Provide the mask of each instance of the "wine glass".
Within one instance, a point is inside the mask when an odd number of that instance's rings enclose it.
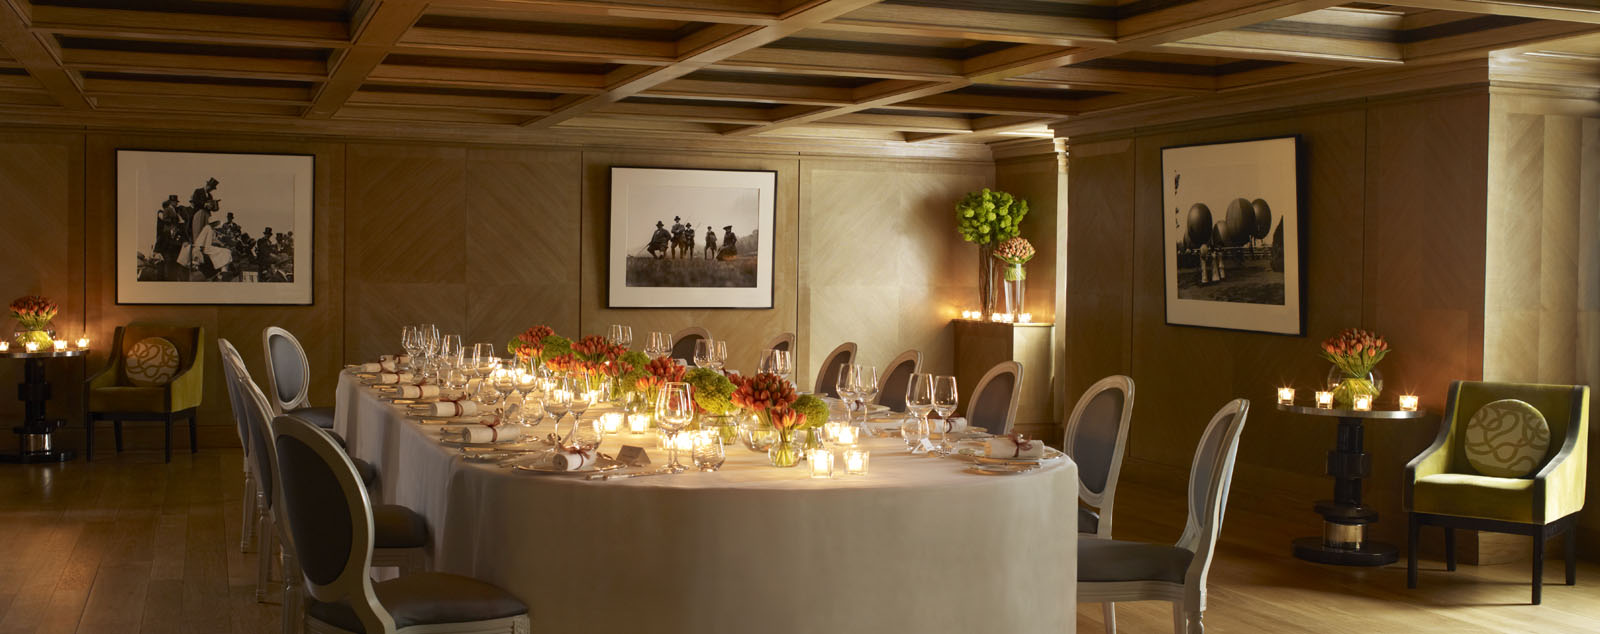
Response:
[[[676,435],[693,420],[694,406],[691,399],[691,390],[688,383],[678,382],[670,382],[662,387],[657,399],[655,423],[665,433],[668,440],[669,463],[662,468],[662,472],[673,473],[683,472],[686,468],[678,462]]]
[[[840,367],[835,386],[833,386],[839,399],[845,403],[847,408],[854,408],[856,400],[855,386],[856,382],[855,374],[860,370],[861,365],[847,364]],[[816,391],[820,393],[826,386],[817,386]],[[852,413],[852,420],[855,418]]]
[[[704,368],[712,366],[714,357],[714,341],[703,338],[695,341],[695,347],[693,355],[693,362],[697,368]]]
[[[713,348],[711,362],[713,368],[722,374],[726,361],[728,352],[726,341],[716,341]]]
[[[867,420],[867,402],[876,400],[879,390],[879,377],[875,366],[865,365],[858,365],[854,377],[853,391],[857,400],[863,423]]]
[[[439,368],[441,380],[448,386],[454,382],[453,371],[462,351],[461,350],[460,335],[447,334],[440,337],[435,361]]]
[[[947,419],[956,409],[959,399],[956,377],[944,375],[934,377],[934,388],[932,404],[934,412],[938,414],[942,419]],[[942,420],[940,424],[930,426],[930,432],[939,440],[943,440],[946,433],[950,431],[950,425],[946,420]]]
[[[568,405],[568,410],[573,414],[575,423],[581,421],[583,415],[591,405],[595,403],[598,390],[589,390],[587,379],[574,377],[571,380],[572,389],[570,391],[572,398]]]
[[[561,420],[570,410],[575,397],[572,380],[570,377],[562,377],[554,380],[554,385],[543,398],[544,409],[552,416],[552,435],[559,439],[559,431]]]
[[[434,362],[439,351],[440,340],[438,328],[432,324],[423,324],[418,327],[419,333],[418,345],[423,355],[421,370],[425,377],[435,376],[434,371]]]
[[[411,369],[419,365],[420,355],[422,351],[422,332],[420,327],[412,326],[408,326],[403,329],[403,348],[409,358],[407,369]]]
[[[762,357],[758,363],[757,371],[763,373],[778,374],[780,369],[780,365],[778,361],[780,350],[774,349],[767,349],[762,353]]]
[[[924,373],[916,373],[911,376],[907,388],[906,398],[907,408],[914,418],[920,420],[923,437],[926,437],[928,414],[933,407],[933,375]]]
[[[631,348],[633,337],[631,326],[623,325],[620,328],[619,339],[616,344],[626,348]]]
[[[791,376],[794,370],[793,355],[791,351],[785,350],[778,350],[776,355],[779,369],[777,374],[786,381],[792,382]]]

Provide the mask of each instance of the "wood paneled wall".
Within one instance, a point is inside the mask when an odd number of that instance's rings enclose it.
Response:
[[[1037,322],[1052,322],[1060,312],[1058,308],[1061,297],[1057,266],[1061,262],[1058,235],[1061,218],[1057,213],[1065,193],[1063,161],[1054,151],[996,161],[996,187],[1023,198],[1029,202],[1030,211],[1022,226],[1022,235],[1035,247],[1036,255],[1027,268],[1026,293],[1026,307]],[[1063,411],[1065,335],[1058,328],[1053,334],[1051,346],[1051,366],[1044,368],[1026,368],[1025,376],[1047,378],[1051,400],[1049,407],[1050,420],[1060,423],[1066,418]],[[1056,438],[1062,433],[1057,428],[1049,437]],[[1050,375],[1034,374],[1041,371],[1048,371]]]
[[[1479,378],[1482,366],[1488,94],[1481,88],[1421,98],[1359,102],[1302,113],[1281,113],[1223,125],[1201,122],[1073,140],[1070,155],[1066,316],[1066,408],[1089,384],[1108,374],[1129,374],[1138,386],[1125,477],[1161,477],[1186,472],[1199,436],[1212,413],[1231,398],[1249,398],[1253,406],[1240,452],[1235,496],[1289,490],[1306,503],[1284,511],[1304,517],[1305,535],[1319,534],[1321,521],[1310,509],[1314,500],[1328,497],[1332,482],[1322,476],[1325,453],[1334,446],[1334,421],[1280,414],[1273,407],[1273,388],[1288,382],[1308,392],[1324,380],[1328,364],[1317,357],[1318,342],[1344,327],[1363,326],[1387,336],[1396,350],[1382,365],[1388,395],[1414,390],[1428,409],[1440,411],[1450,380]],[[1303,227],[1307,230],[1304,338],[1165,325],[1160,159],[1161,147],[1298,134],[1305,148]],[[1392,539],[1405,535],[1400,505],[1403,465],[1435,436],[1438,415],[1422,421],[1368,425],[1366,445],[1374,460],[1366,498],[1383,513],[1377,534]]]
[[[287,327],[306,343],[315,380],[310,397],[316,405],[333,402],[332,376],[344,364],[393,350],[401,324],[431,320],[469,340],[502,343],[530,325],[545,323],[566,334],[601,333],[608,323],[631,323],[637,333],[699,325],[730,341],[735,369],[754,368],[758,345],[783,330],[799,333],[802,363],[851,337],[861,343],[864,361],[880,364],[907,347],[923,348],[936,368],[948,370],[952,344],[947,321],[974,286],[973,253],[959,242],[947,215],[964,191],[993,184],[993,163],[982,160],[854,159],[753,145],[749,152],[362,142],[218,133],[195,135],[88,132],[37,133],[0,128],[0,199],[7,202],[0,297],[44,293],[64,306],[56,324],[72,336],[82,331],[104,346],[117,325],[139,320],[197,324],[239,346],[253,374],[264,376],[259,331],[268,324]],[[314,154],[316,162],[315,305],[301,307],[117,306],[112,270],[115,247],[115,149],[133,149]],[[604,285],[610,165],[775,170],[779,173],[774,309],[768,310],[608,310]],[[72,423],[60,443],[81,447],[81,383],[85,373],[102,367],[107,357],[99,352],[87,360],[51,364],[55,395],[49,412]],[[215,345],[208,345],[206,394],[201,413],[201,447],[236,444]],[[157,447],[161,439],[157,426],[135,426],[127,434],[130,447]],[[0,385],[20,380],[21,364],[0,364]],[[20,416],[20,402],[0,397],[0,415]],[[12,434],[0,432],[0,449],[15,446]],[[807,386],[814,363],[797,372]]]

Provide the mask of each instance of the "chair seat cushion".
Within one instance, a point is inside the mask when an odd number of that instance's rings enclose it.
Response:
[[[1413,490],[1412,511],[1424,513],[1530,523],[1536,521],[1532,516],[1534,480],[1524,478],[1505,478],[1471,474],[1446,473],[1427,476],[1417,479]]]
[[[308,407],[289,411],[288,413],[301,418],[316,425],[325,430],[331,430],[334,426],[334,413],[335,409],[332,407]]]
[[[1153,580],[1182,584],[1193,555],[1190,551],[1171,545],[1100,539],[1078,539],[1078,582],[1111,582]]]
[[[415,548],[422,547],[428,542],[428,528],[425,518],[411,509],[401,505],[383,504],[373,506],[374,534],[374,548]]]
[[[110,386],[90,389],[90,412],[165,413],[168,411],[165,387]]]
[[[1094,511],[1087,508],[1079,507],[1078,512],[1078,533],[1096,534],[1098,530],[1099,515]]]
[[[397,629],[420,625],[473,622],[511,617],[528,613],[528,607],[515,597],[493,585],[468,577],[443,573],[424,572],[411,574],[372,585],[378,601],[391,614]],[[322,622],[348,631],[362,634],[366,632],[354,611],[342,603],[326,603],[310,599],[308,607],[309,615]]]

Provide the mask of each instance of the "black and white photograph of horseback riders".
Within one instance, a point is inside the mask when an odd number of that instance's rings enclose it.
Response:
[[[254,304],[311,304],[310,268],[313,173],[311,156],[289,155],[221,154],[118,150],[118,302],[125,303]]]
[[[767,171],[698,170],[612,167],[610,304],[614,307],[704,307],[767,308],[771,306],[772,232],[776,173]]]
[[[1288,334],[1301,334],[1300,219],[1297,162],[1297,136],[1241,142],[1164,148],[1162,152],[1164,238],[1166,246],[1167,323]]]

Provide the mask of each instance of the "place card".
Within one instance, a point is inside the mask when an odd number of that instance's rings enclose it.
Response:
[[[932,453],[936,450],[934,446],[929,439],[923,437],[911,451],[912,455],[922,455]]]
[[[643,447],[633,446],[623,446],[618,453],[616,457],[617,461],[623,464],[634,467],[647,465],[651,464],[646,451]]]

